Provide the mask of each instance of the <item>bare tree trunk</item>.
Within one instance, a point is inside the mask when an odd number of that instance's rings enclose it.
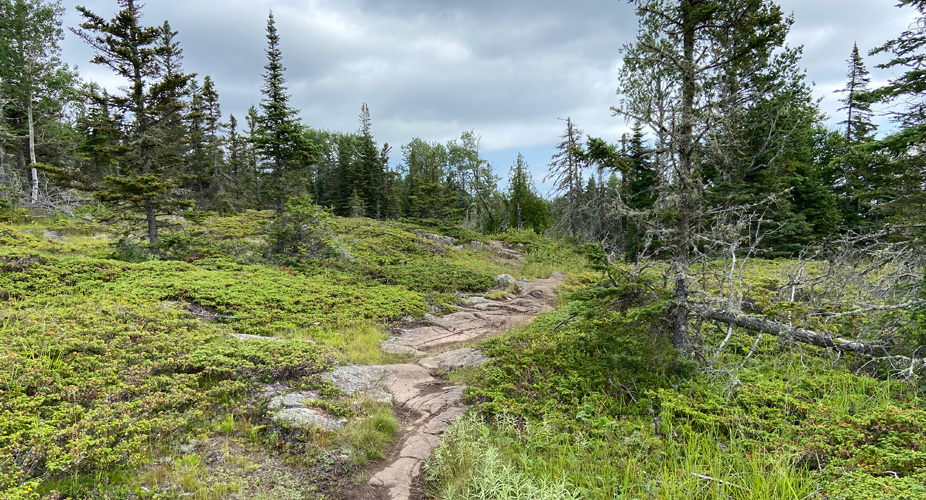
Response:
[[[870,355],[885,352],[887,346],[879,346],[843,339],[814,331],[795,327],[763,318],[733,312],[697,304],[689,304],[688,309],[695,314],[704,319],[716,321],[730,325],[773,335],[786,337],[804,343],[820,347],[833,349],[842,352],[852,352]]]
[[[35,149],[35,137],[33,113],[33,99],[30,92],[30,97],[27,109],[28,130],[29,138],[29,145],[30,165],[32,165],[30,170],[31,192],[31,205],[34,209],[38,202],[39,184],[37,170],[34,165],[37,163]]]
[[[155,208],[152,199],[145,200],[146,217],[148,230],[148,238],[150,244],[155,244],[158,239],[158,232]]]

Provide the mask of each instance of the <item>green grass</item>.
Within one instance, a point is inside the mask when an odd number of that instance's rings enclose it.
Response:
[[[524,494],[598,499],[627,498],[754,499],[833,499],[926,498],[926,418],[924,390],[915,383],[881,380],[855,375],[851,356],[837,361],[817,349],[783,344],[767,335],[747,364],[742,365],[755,337],[738,331],[717,364],[731,370],[713,374],[696,365],[676,362],[661,317],[665,304],[658,293],[628,282],[616,293],[604,295],[575,282],[569,287],[577,292],[567,305],[504,338],[489,340],[482,345],[494,359],[462,377],[470,386],[467,397],[476,405],[468,418],[453,424],[441,449],[428,464],[427,486],[435,498],[524,498]],[[718,345],[725,333],[706,328],[702,332],[706,345]]]

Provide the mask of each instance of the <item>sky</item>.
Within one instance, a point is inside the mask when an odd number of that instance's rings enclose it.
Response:
[[[443,143],[470,129],[481,137],[481,152],[504,181],[519,151],[530,166],[542,195],[551,187],[542,179],[568,116],[586,133],[615,143],[629,127],[609,110],[619,102],[616,90],[622,45],[633,41],[637,24],[632,5],[620,0],[304,0],[149,0],[143,9],[143,23],[156,26],[169,21],[184,52],[184,70],[214,79],[224,115],[235,114],[241,122],[248,107],[259,103],[265,54],[267,14],[274,11],[292,104],[308,126],[335,131],[357,131],[361,104],[369,104],[376,141],[393,146],[392,164],[401,160],[401,146],[415,137]],[[848,57],[855,41],[863,55],[909,28],[916,18],[914,10],[895,8],[896,0],[779,0],[784,11],[795,16],[788,44],[804,46],[802,64],[824,111],[834,126],[840,120],[837,90],[845,85]],[[92,50],[70,31],[62,42],[63,59],[78,66],[83,77],[111,89],[123,84],[104,67],[90,64]],[[65,27],[76,27],[82,20],[74,6],[81,5],[108,19],[119,9],[115,0],[63,1]],[[876,86],[897,75],[873,67],[885,57],[864,57]]]

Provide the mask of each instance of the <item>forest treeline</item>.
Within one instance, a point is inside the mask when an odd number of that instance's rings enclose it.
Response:
[[[61,58],[60,43],[64,35],[61,2],[44,0],[0,0],[0,211],[21,208],[72,213],[92,199],[100,216],[136,221],[150,242],[156,242],[168,216],[192,210],[227,214],[249,209],[284,210],[288,198],[307,197],[338,216],[429,219],[460,223],[490,233],[521,227],[601,243],[627,258],[702,244],[695,240],[674,241],[679,232],[703,232],[736,212],[756,236],[755,250],[769,256],[789,256],[848,232],[915,224],[922,218],[924,173],[920,152],[923,137],[920,64],[925,36],[918,26],[869,53],[887,56],[881,67],[909,71],[882,88],[873,88],[859,47],[847,47],[848,67],[838,127],[828,126],[801,68],[801,48],[784,43],[792,22],[775,3],[686,0],[670,8],[655,2],[635,1],[642,24],[636,42],[625,45],[615,113],[633,125],[632,133],[613,143],[585,133],[570,119],[565,119],[562,140],[548,166],[554,200],[544,200],[520,155],[504,173],[480,156],[480,138],[473,130],[443,144],[415,138],[396,149],[376,141],[370,107],[362,103],[356,132],[335,132],[303,124],[286,84],[281,41],[272,13],[268,19],[261,101],[243,117],[223,116],[214,80],[183,66],[183,52],[169,23],[149,26],[142,22],[141,5],[132,0],[119,0],[120,11],[110,20],[78,6],[83,22],[70,30],[96,50],[92,63],[110,68],[123,82],[117,91],[85,80]],[[879,134],[873,119],[873,106],[897,101],[895,127]],[[695,49],[707,51],[692,60],[698,66],[690,72],[684,61]],[[900,6],[914,6],[923,14],[926,1],[904,0]],[[508,189],[500,189],[500,175],[508,175]],[[728,15],[728,24],[707,22]]]

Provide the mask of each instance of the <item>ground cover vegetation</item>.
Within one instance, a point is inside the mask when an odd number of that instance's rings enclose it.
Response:
[[[183,69],[181,48],[169,23],[146,26],[138,2],[119,0],[119,13],[110,21],[80,7],[82,23],[71,29],[97,52],[93,60],[123,79],[120,89],[102,89],[60,59],[62,4],[45,0],[0,1],[0,494],[8,498],[328,498],[362,478],[364,463],[382,458],[400,428],[389,406],[340,394],[318,376],[337,363],[379,364],[405,360],[378,349],[389,323],[453,311],[462,294],[488,292],[498,274],[535,278],[569,272],[559,308],[526,327],[481,346],[493,360],[450,376],[469,385],[470,413],[452,426],[426,469],[425,489],[437,498],[752,498],[835,499],[926,498],[924,315],[922,63],[926,1],[900,0],[899,8],[916,10],[920,23],[868,54],[900,75],[881,88],[871,88],[863,52],[851,46],[839,128],[827,127],[801,70],[801,49],[784,43],[793,21],[772,0],[633,0],[640,24],[636,38],[624,46],[615,112],[633,131],[615,143],[587,134],[570,117],[549,166],[553,200],[540,196],[522,156],[512,161],[505,190],[495,169],[480,154],[480,137],[472,130],[443,143],[414,138],[394,152],[375,140],[371,108],[362,103],[356,133],[307,127],[290,103],[283,56],[285,39],[269,15],[261,101],[242,120],[222,115],[214,81]],[[261,407],[260,390],[269,382],[324,395],[314,405],[351,422],[341,431],[298,431],[270,421]],[[893,129],[880,132],[872,121],[875,107],[892,103]],[[500,244],[524,252],[523,260],[498,249]],[[506,289],[485,296],[503,300]]]

